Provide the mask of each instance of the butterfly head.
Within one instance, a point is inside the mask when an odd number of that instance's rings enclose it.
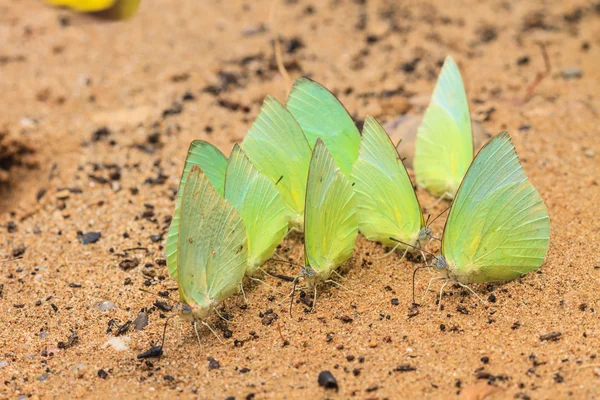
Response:
[[[439,255],[441,256],[437,257],[436,258],[435,268],[438,270],[446,269],[448,265],[446,259],[444,255]]]
[[[193,306],[183,302],[181,302],[174,306],[174,309],[177,313],[180,318],[186,321],[192,322],[196,321],[200,321],[206,318],[208,314],[209,310],[201,307],[197,305]]]
[[[430,239],[432,235],[432,230],[430,226],[425,226],[420,229],[418,233],[418,240],[421,241],[426,241]]]

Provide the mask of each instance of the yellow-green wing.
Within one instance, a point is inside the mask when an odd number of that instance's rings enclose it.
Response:
[[[227,165],[227,159],[219,149],[207,142],[199,140],[195,140],[190,145],[184,166],[175,205],[175,209],[169,229],[167,238],[166,247],[167,264],[170,275],[176,279],[177,277],[177,248],[181,198],[186,178],[192,166],[197,165],[201,168],[213,187],[220,195],[224,196],[224,184]]]
[[[473,158],[473,146],[470,115],[465,91],[458,67],[452,58],[448,56],[445,61],[440,74],[429,105],[417,134],[414,167],[418,185],[424,188],[436,197],[453,198]]]
[[[225,198],[237,209],[243,220],[246,227],[248,242],[248,262],[246,274],[253,275],[262,264],[271,257],[287,233],[288,221],[283,200],[274,183],[270,181],[267,177],[259,172],[249,160],[240,147],[236,143],[231,153],[227,169],[225,184]]]
[[[357,213],[360,232],[369,240],[380,242],[385,245],[393,247],[399,243],[389,239],[392,237],[410,245],[416,245],[420,229],[424,226],[423,216],[418,200],[407,172],[390,138],[383,128],[374,118],[367,116],[363,129],[358,159],[353,168],[354,191],[357,199]]]
[[[207,177],[197,165],[193,165],[187,177],[181,201],[181,218],[179,226],[178,259],[178,282],[181,300],[193,306],[197,306],[204,310],[209,310],[239,288],[245,272],[247,260],[246,231],[242,220],[235,208],[214,189]]]
[[[451,276],[463,283],[508,281],[537,268],[542,264],[547,251],[549,242],[549,219],[546,207],[537,191],[527,180],[508,132],[503,132],[489,141],[479,153],[469,169],[453,203],[443,235],[442,246],[442,253],[446,259]]]
[[[286,204],[286,211],[292,228],[302,231],[303,227],[306,184],[311,154],[311,149],[299,125],[287,109],[273,97],[267,95],[265,99],[259,115],[242,142],[242,147],[250,160],[262,174],[266,176],[275,184]]]
[[[360,134],[353,120],[339,100],[328,90],[318,83],[307,78],[300,78],[295,81],[286,103],[287,108],[298,122],[312,148],[319,137],[323,140],[340,169],[348,178],[351,174],[352,167],[358,156],[358,151],[360,143]]]
[[[356,214],[356,201],[351,183],[341,171],[328,151],[323,141],[318,139],[314,148],[310,166],[307,187],[305,218],[305,263],[315,271],[319,279],[325,279],[340,265],[351,257],[358,232],[358,222]]]
[[[116,19],[122,19],[131,17],[138,9],[140,0],[45,0],[47,3],[58,6],[66,6],[80,12],[102,12],[108,17]]]

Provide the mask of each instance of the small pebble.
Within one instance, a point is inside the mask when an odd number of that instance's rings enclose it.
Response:
[[[567,67],[569,68],[564,68],[562,71],[562,75],[564,79],[577,79],[582,77],[583,73],[582,69],[577,67]]]
[[[339,387],[337,382],[335,378],[330,371],[325,370],[325,371],[320,372],[318,376],[318,382],[319,386],[323,387],[326,389],[332,389],[339,390]]]
[[[115,303],[111,301],[104,300],[95,304],[93,307],[99,310],[104,312],[112,309],[115,307]]]

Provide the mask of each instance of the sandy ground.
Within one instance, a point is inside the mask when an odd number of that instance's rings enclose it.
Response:
[[[600,337],[598,288],[600,284],[600,133],[598,121],[600,82],[600,3],[577,0],[573,2],[439,1],[281,1],[273,14],[270,1],[143,1],[137,17],[123,23],[106,23],[74,15],[33,0],[1,0],[0,5],[0,118],[1,146],[0,259],[23,258],[0,263],[0,398],[116,397],[285,398],[508,398],[600,398]],[[233,322],[209,321],[224,338],[222,344],[206,329],[201,330],[202,350],[189,324],[169,324],[163,358],[140,361],[135,357],[161,340],[165,317],[174,314],[163,307],[178,297],[164,262],[164,240],[188,143],[193,139],[208,139],[228,154],[233,143],[242,140],[267,93],[284,100],[286,84],[275,68],[271,40],[276,30],[283,40],[284,60],[292,76],[308,75],[335,91],[357,121],[370,114],[386,122],[405,114],[420,114],[427,103],[443,57],[452,53],[462,69],[473,117],[488,133],[510,130],[528,176],[548,206],[552,227],[549,253],[542,269],[504,285],[474,285],[485,303],[455,287],[449,287],[440,312],[435,301],[440,284],[425,294],[429,273],[418,275],[417,294],[425,297],[417,313],[411,310],[411,275],[416,264],[393,255],[379,260],[385,249],[361,238],[340,282],[349,290],[327,285],[320,289],[315,313],[306,313],[304,303],[295,304],[292,318],[288,313],[289,284],[272,279],[247,285],[247,304],[238,294],[226,302],[224,310]],[[301,237],[289,237],[277,254],[302,263]],[[340,391],[319,388],[317,377],[322,370],[332,371]],[[539,42],[545,46],[552,69],[530,93],[527,88],[546,67]],[[435,200],[419,189],[418,195],[428,214],[443,210],[444,204],[431,209]],[[139,330],[123,325],[136,319],[148,314],[148,325]],[[273,270],[293,276],[297,269],[273,264]],[[102,233],[96,243],[83,244],[92,231]],[[561,332],[554,340],[541,340],[550,332]],[[443,217],[433,225],[440,236]]]

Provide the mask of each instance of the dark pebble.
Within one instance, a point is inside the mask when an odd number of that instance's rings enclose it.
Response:
[[[497,299],[495,295],[493,293],[488,297],[488,301],[491,303],[495,303]]]
[[[211,370],[218,369],[220,368],[220,364],[217,360],[212,357],[208,357],[208,369]]]
[[[78,232],[77,234],[79,241],[80,239],[81,244],[86,245],[90,244],[95,243],[101,238],[101,232],[90,232],[83,234],[82,232]]]
[[[103,378],[101,379],[106,379],[108,377],[108,373],[102,369],[99,369],[97,373],[98,377]]]
[[[137,358],[140,359],[153,358],[162,356],[163,353],[162,346],[153,346],[148,350],[144,352],[137,355]]]
[[[541,335],[540,337],[540,341],[548,341],[546,340],[557,341],[562,335],[562,333],[557,331],[554,331],[547,334]]]
[[[335,389],[336,391],[340,390],[337,382],[335,378],[330,371],[323,371],[319,373],[318,378],[318,382],[319,386],[323,387],[326,389]]]
[[[395,306],[398,306],[399,304],[399,300],[398,298],[395,298],[391,299],[391,304]]]
[[[480,360],[483,364],[488,364],[489,362],[489,357],[485,356],[483,357],[481,357]]]

